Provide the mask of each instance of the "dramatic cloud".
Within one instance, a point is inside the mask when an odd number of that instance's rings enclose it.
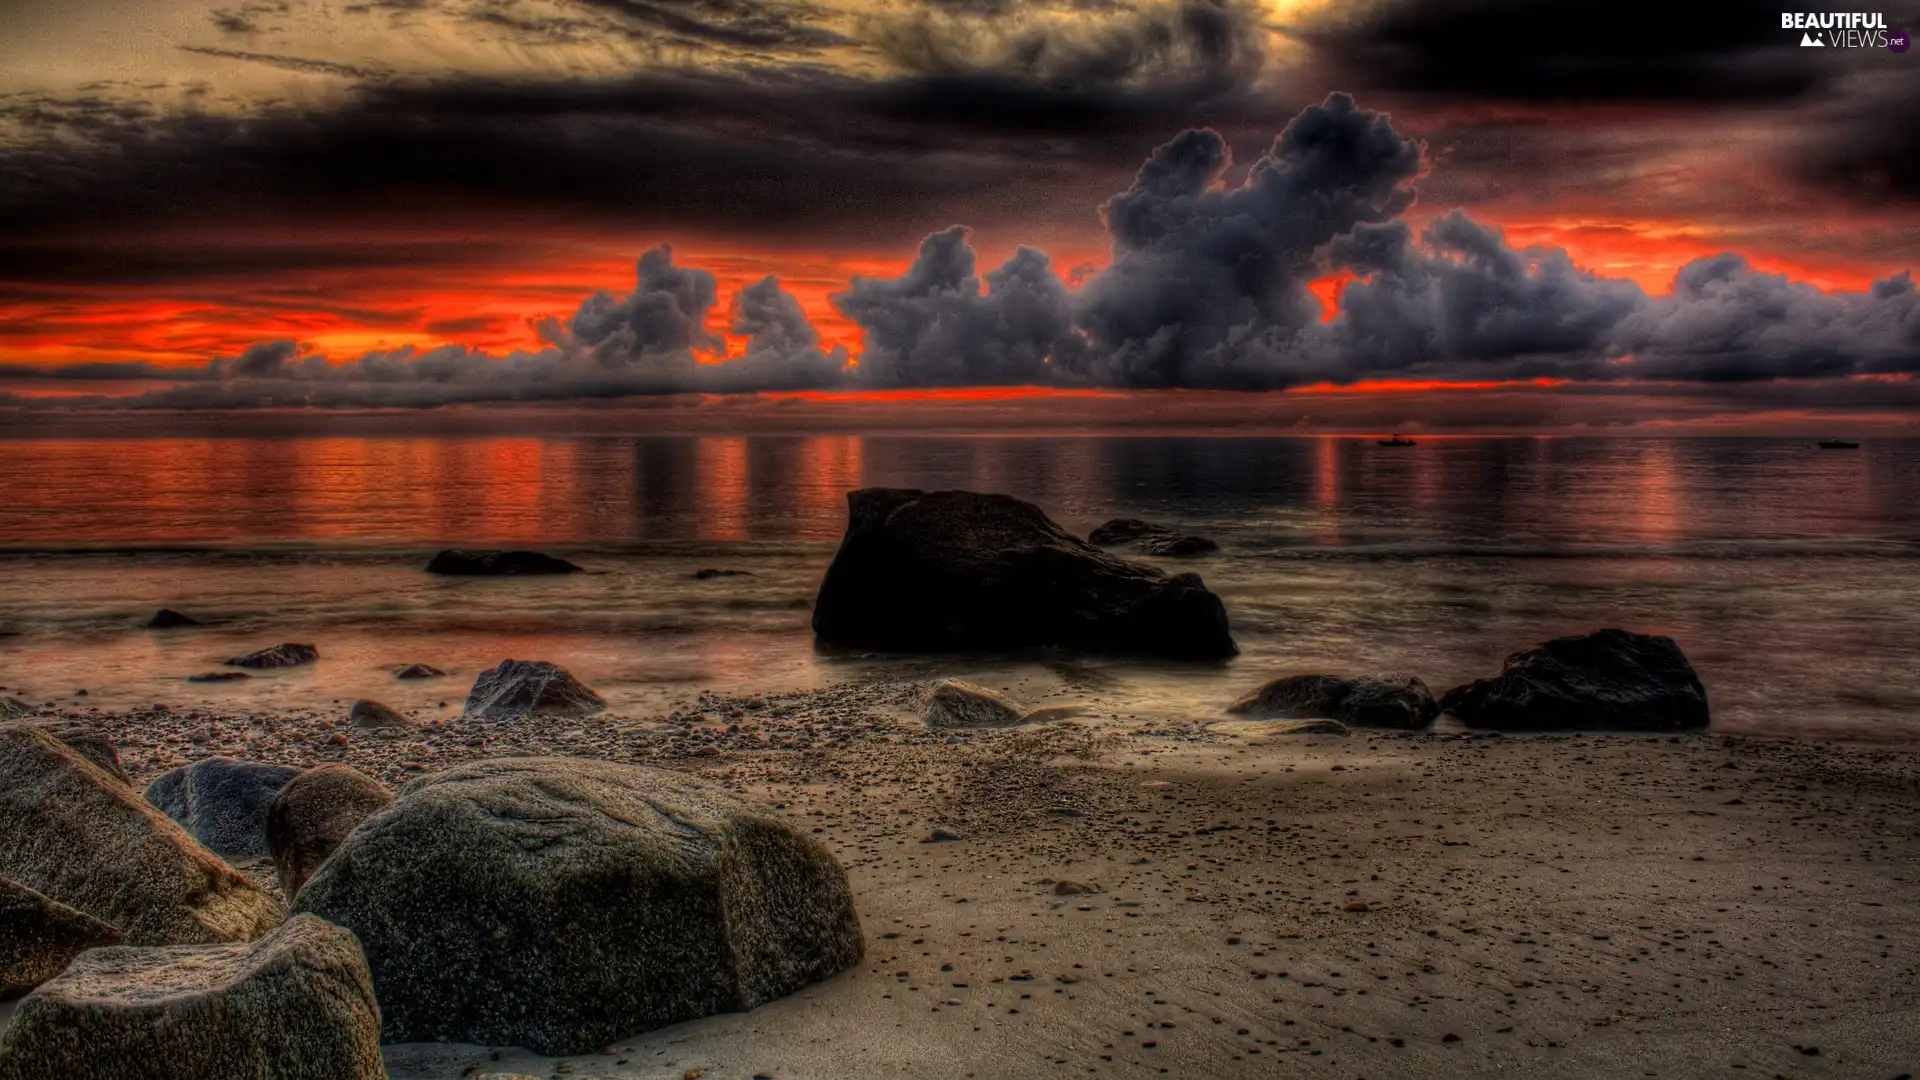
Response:
[[[291,341],[272,341],[182,372],[140,364],[70,366],[44,379],[162,379],[178,384],[128,399],[90,399],[87,404],[206,409],[255,405],[383,406],[812,389],[1014,386],[1267,389],[1403,377],[1443,382],[1543,379],[1591,385],[1708,384],[1910,374],[1920,369],[1920,296],[1909,273],[1885,278],[1863,293],[1833,293],[1761,271],[1731,253],[1696,260],[1680,269],[1669,296],[1580,269],[1562,249],[1513,247],[1500,232],[1454,209],[1417,232],[1405,219],[1426,166],[1421,144],[1341,93],[1300,112],[1233,185],[1227,142],[1211,129],[1189,129],[1160,146],[1103,208],[1113,259],[1070,290],[1040,250],[1024,247],[983,275],[964,226],[931,233],[900,277],[857,277],[831,301],[862,333],[863,349],[851,365],[845,348],[826,349],[798,301],[771,276],[734,292],[723,331],[715,327],[718,283],[711,271],[677,265],[664,244],[642,254],[629,292],[601,291],[538,329],[547,348],[498,357],[462,347],[376,351],[338,363]],[[1326,319],[1308,284],[1334,274],[1345,280],[1337,312]]]

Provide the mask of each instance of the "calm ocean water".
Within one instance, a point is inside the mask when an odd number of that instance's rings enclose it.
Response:
[[[1675,635],[1702,673],[1722,729],[1872,741],[1920,742],[1920,440],[1871,440],[1855,451],[1821,451],[1806,439],[1441,438],[1398,449],[1351,438],[829,437],[536,438],[246,438],[0,441],[0,684],[34,700],[65,699],[81,686],[102,707],[154,701],[286,705],[375,696],[407,708],[457,707],[474,673],[506,656],[559,661],[634,712],[704,689],[776,691],[879,671],[974,674],[1041,698],[1076,679],[1097,710],[1204,716],[1267,677],[1298,671],[1409,670],[1439,689],[1495,669],[1507,652],[1548,637],[1610,625]],[[1112,516],[1149,516],[1216,537],[1223,553],[1191,564],[1225,600],[1244,655],[1227,665],[1197,668],[1083,657],[1010,666],[991,656],[918,659],[817,655],[807,626],[813,592],[844,527],[844,492],[865,485],[969,488],[1027,497],[1080,533]],[[568,556],[595,572],[559,579],[449,580],[420,573],[428,553],[452,544],[532,546]],[[223,687],[182,682],[229,655],[281,641],[318,643],[321,664]],[[156,634],[140,626],[161,605],[208,620],[206,630]],[[455,677],[424,685],[394,683],[391,664],[433,662]],[[752,576],[693,581],[706,566],[748,570]]]

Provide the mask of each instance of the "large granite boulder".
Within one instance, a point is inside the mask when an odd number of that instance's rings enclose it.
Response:
[[[354,930],[367,954],[390,1042],[437,1041],[523,1046],[546,1055],[589,1053],[626,1036],[710,1014],[748,1009],[854,966],[862,956],[862,938],[845,873],[821,843],[731,790],[685,774],[584,759],[528,758],[472,763],[410,782],[394,802],[362,823],[301,889],[295,907]]]
[[[77,752],[123,784],[130,784],[131,780],[119,760],[116,745],[104,731],[85,721],[50,717],[43,717],[24,722],[47,733]]]
[[[1676,643],[1670,638],[1607,628],[1588,635],[1564,637],[1510,655],[1498,674],[1449,690],[1438,706],[1469,726],[1514,731],[1573,730],[1667,731],[1703,728],[1709,725],[1708,699],[1704,686]]]
[[[1021,707],[1001,694],[959,679],[946,679],[937,684],[930,692],[923,713],[923,719],[928,727],[934,729],[973,729],[1013,727],[1023,723],[1026,713]]]
[[[477,676],[464,709],[466,716],[493,719],[507,719],[531,716],[583,716],[605,711],[606,703],[601,696],[578,680],[563,667],[542,661],[505,660]]]
[[[1169,576],[1157,568],[1115,557],[1069,534],[1034,505],[1004,495],[870,488],[849,493],[849,528],[818,590],[812,628],[823,643],[904,651],[1061,647],[1184,658],[1220,658],[1236,654],[1223,604],[1194,573]]]
[[[119,943],[120,935],[118,929],[16,882],[0,876],[0,1000],[11,1000],[59,974],[76,955],[89,948]]]
[[[1145,554],[1176,557],[1213,553],[1219,550],[1218,544],[1209,538],[1180,532],[1167,526],[1138,519],[1113,519],[1094,529],[1089,535],[1090,543],[1102,547],[1131,546]]]
[[[190,835],[214,853],[228,859],[262,858],[269,853],[266,836],[267,810],[279,790],[303,771],[295,767],[215,757],[176,768],[150,782],[143,797],[186,829]]]
[[[1228,713],[1262,719],[1333,719],[1349,726],[1416,730],[1427,727],[1440,712],[1431,691],[1421,679],[1407,675],[1369,675],[1351,679],[1323,674],[1304,674],[1273,680],[1227,708]]]
[[[425,572],[444,575],[473,576],[516,576],[564,574],[582,572],[582,568],[563,559],[532,551],[471,550],[451,549],[437,553],[425,567]]]
[[[394,796],[381,784],[345,764],[329,764],[306,771],[285,785],[274,798],[267,813],[267,841],[282,891],[289,899],[296,897],[306,882],[362,821],[391,802]]]
[[[275,669],[302,665],[316,661],[319,655],[316,647],[310,644],[296,643],[284,643],[224,661],[229,666],[256,669]]]
[[[351,932],[309,916],[297,916],[254,943],[153,948],[107,947],[83,952],[66,971],[25,998],[0,1042],[0,1080],[380,1080],[386,1077],[380,1046],[380,1019],[367,966]]]
[[[195,841],[169,817],[91,761],[47,733],[27,725],[0,727],[0,874],[118,928],[126,942],[137,945],[198,944],[252,939],[279,921],[283,913],[280,904]]]

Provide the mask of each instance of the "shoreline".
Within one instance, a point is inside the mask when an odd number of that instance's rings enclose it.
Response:
[[[1239,738],[1186,722],[1104,715],[963,736],[927,730],[914,713],[918,683],[878,678],[760,699],[702,696],[697,720],[667,716],[447,722],[392,739],[348,728],[343,710],[220,715],[203,710],[70,712],[107,729],[140,787],[170,765],[218,754],[306,765],[342,760],[390,785],[467,760],[537,753],[633,761],[701,774],[761,798],[830,845],[852,880],[869,952],[859,968],[748,1013],[717,1016],[622,1040],[603,1054],[544,1060],[510,1048],[402,1045],[385,1050],[395,1080],[498,1076],[863,1078],[888,1076],[1269,1075],[1277,1064],[1306,1076],[1407,1076],[1504,1071],[1557,1076],[1886,1076],[1920,1072],[1920,778],[1920,752],[1719,735],[1410,733],[1356,730],[1349,737]],[[961,839],[928,843],[936,826]]]

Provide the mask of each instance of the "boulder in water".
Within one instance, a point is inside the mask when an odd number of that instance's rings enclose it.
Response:
[[[523,1046],[545,1055],[590,1053],[626,1036],[711,1014],[750,1009],[857,964],[863,940],[845,873],[825,847],[769,810],[717,784],[681,773],[584,759],[528,758],[471,763],[408,783],[394,802],[363,822],[302,888],[295,906],[354,931],[368,956],[389,1042],[436,1041]]]
[[[226,665],[254,669],[273,669],[297,666],[316,661],[319,657],[317,650],[312,644],[283,643],[247,655],[226,660]]]
[[[154,1080],[158,1078],[257,1078],[261,1080],[386,1080],[380,1044],[380,1020],[366,963],[351,933],[311,916],[296,916],[259,940],[246,944],[181,946],[162,948],[105,947],[84,952],[62,973],[25,998],[0,1042],[0,1077],[4,1080]]]
[[[93,947],[119,943],[120,932],[112,926],[6,878],[0,876],[0,1001],[15,998],[59,974],[78,953]]]
[[[1438,706],[1471,727],[1519,731],[1572,730],[1672,731],[1707,727],[1710,719],[1706,689],[1677,644],[1670,638],[1607,628],[1588,635],[1564,637],[1510,655],[1498,674],[1449,690]]]
[[[243,680],[251,678],[246,672],[238,671],[213,671],[186,676],[184,680],[193,683],[220,683]]]
[[[350,709],[348,719],[353,728],[369,730],[403,730],[415,727],[414,722],[403,714],[380,702],[367,699],[355,701]]]
[[[1164,525],[1139,519],[1113,519],[1094,529],[1088,538],[1091,543],[1099,547],[1133,546],[1145,554],[1176,557],[1211,553],[1219,551],[1218,544],[1209,538],[1183,533]]]
[[[541,715],[564,716],[584,716],[604,711],[606,703],[598,694],[573,677],[566,669],[547,662],[506,660],[482,673],[475,681],[464,710],[468,716],[492,719],[506,719]]]
[[[200,621],[172,609],[163,608],[156,612],[145,625],[149,628],[154,629],[182,628],[202,625]]]
[[[906,651],[1059,647],[1182,658],[1222,658],[1236,654],[1222,601],[1193,573],[1169,576],[1158,568],[1121,559],[1070,535],[1034,505],[1004,495],[872,488],[849,493],[849,528],[822,582],[812,616],[817,639],[827,644]]]
[[[1026,711],[1006,697],[988,689],[957,679],[946,679],[937,684],[930,693],[923,713],[925,724],[931,729],[973,729],[1013,727],[1023,723]]]
[[[266,836],[267,809],[280,789],[303,771],[296,767],[215,757],[173,769],[150,782],[143,795],[147,802],[163,811],[210,851],[227,859],[260,858],[269,854]]]
[[[44,731],[26,725],[0,726],[0,874],[118,928],[128,944],[199,944],[252,939],[279,921],[283,911],[277,902],[187,835],[174,821],[94,763]]]
[[[267,841],[283,893],[290,899],[296,897],[305,883],[363,820],[392,801],[393,795],[381,784],[345,764],[330,764],[309,770],[287,783],[273,799],[267,814]]]
[[[452,549],[438,552],[425,567],[427,573],[462,576],[517,576],[565,574],[582,572],[582,568],[568,561],[539,552],[523,550],[481,550]]]
[[[441,677],[445,676],[445,672],[430,665],[422,664],[414,664],[401,668],[396,674],[396,678],[403,680],[415,680]]]
[[[732,569],[710,568],[703,568],[692,575],[695,580],[708,580],[725,577],[746,576],[752,576],[752,572]]]
[[[1389,674],[1350,678],[1321,674],[1305,674],[1274,680],[1227,708],[1229,713],[1264,719],[1333,719],[1350,726],[1415,730],[1427,727],[1440,711],[1429,688],[1415,676]]]

